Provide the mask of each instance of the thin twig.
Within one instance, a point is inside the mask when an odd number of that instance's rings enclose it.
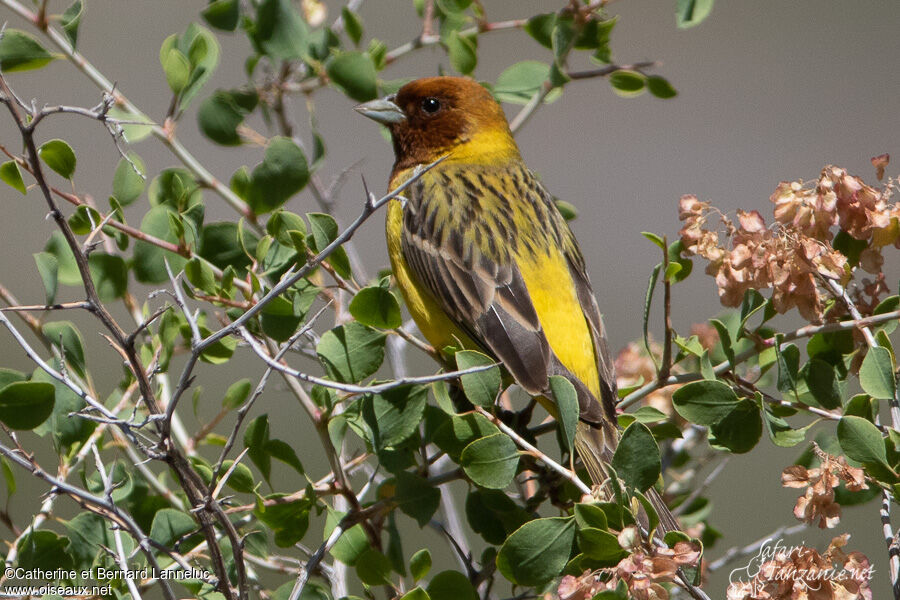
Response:
[[[569,481],[585,495],[591,495],[591,489],[582,481],[578,478],[576,474],[558,463],[523,438],[514,430],[504,423],[498,418],[480,407],[475,406],[475,411],[489,419],[493,423],[503,432],[509,436],[522,448]]]

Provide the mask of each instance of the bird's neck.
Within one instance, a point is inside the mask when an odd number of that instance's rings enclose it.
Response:
[[[503,127],[482,128],[473,133],[466,133],[463,138],[455,140],[443,148],[435,149],[427,154],[407,154],[398,156],[391,173],[390,188],[395,188],[412,175],[415,167],[429,164],[443,157],[442,166],[483,165],[492,165],[497,166],[521,161],[519,150],[505,122]]]
[[[480,130],[461,141],[448,151],[447,162],[474,164],[502,164],[507,162],[521,160],[518,148],[509,130],[504,123],[504,127],[485,128]]]

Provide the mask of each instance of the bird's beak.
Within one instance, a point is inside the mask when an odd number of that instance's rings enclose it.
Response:
[[[384,98],[370,101],[356,106],[355,110],[361,114],[378,122],[385,125],[389,125],[401,122],[406,120],[406,116],[399,106],[394,101],[394,96],[391,95]]]

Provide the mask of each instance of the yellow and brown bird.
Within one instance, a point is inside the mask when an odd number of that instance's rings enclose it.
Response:
[[[550,376],[564,375],[577,389],[580,413],[575,446],[594,483],[605,481],[603,464],[609,462],[617,441],[615,377],[601,316],[577,241],[553,199],[522,160],[501,107],[483,86],[467,78],[438,77],[415,80],[403,86],[396,94],[355,107],[358,112],[388,127],[396,156],[388,188],[394,190],[412,176],[416,167],[447,157],[408,188],[401,199],[390,201],[387,218],[387,244],[393,272],[411,315],[428,341],[438,350],[450,346],[481,350],[498,359],[521,387],[534,396],[548,396]],[[662,501],[651,489],[650,494],[666,530],[677,526]]]

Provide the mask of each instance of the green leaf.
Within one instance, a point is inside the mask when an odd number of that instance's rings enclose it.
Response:
[[[854,416],[844,416],[839,422],[837,428],[837,436],[841,447],[848,457],[865,464],[872,463],[887,466],[887,458],[883,436],[874,424],[863,418]]]
[[[198,528],[197,524],[191,516],[178,510],[170,508],[164,508],[156,512],[154,516],[149,536],[153,540],[165,546],[171,546],[180,539]]]
[[[302,476],[305,472],[304,468],[295,451],[288,443],[278,439],[271,439],[266,443],[265,448],[266,452],[272,457],[290,466]]]
[[[31,382],[41,382],[51,384],[55,389],[55,395],[53,411],[49,418],[36,428],[33,432],[42,436],[51,433],[54,442],[58,447],[67,448],[72,445],[85,441],[97,427],[95,422],[79,417],[74,417],[70,414],[80,411],[86,406],[86,402],[78,395],[63,383],[54,378],[41,368],[36,368],[31,377]],[[58,369],[62,366],[57,359],[53,359],[51,363],[54,368]]]
[[[622,478],[626,485],[643,492],[657,481],[661,472],[661,462],[659,448],[650,430],[643,423],[634,422],[626,428],[616,448],[612,461],[612,465],[618,475]]]
[[[573,451],[576,432],[580,412],[577,394],[575,388],[567,378],[560,376],[550,376],[549,381],[550,388],[558,410],[558,422],[569,452]]]
[[[211,263],[224,271],[230,267],[239,276],[243,276],[250,261],[239,244],[238,235],[238,225],[233,222],[217,222],[205,225],[201,231],[198,253]],[[251,239],[255,244],[255,238]]]
[[[222,364],[228,361],[232,356],[237,345],[237,340],[231,336],[226,336],[205,349],[200,355],[200,359],[204,362],[211,364]],[[207,337],[213,333],[206,326],[199,326],[200,332],[202,338]],[[186,338],[190,335],[189,328],[184,324],[182,331]]]
[[[648,283],[647,291],[645,295],[642,319],[642,329],[644,345],[655,364],[655,359],[650,351],[649,328],[649,320],[653,296],[655,289],[663,263],[658,263],[652,270]]]
[[[463,75],[468,75],[472,73],[477,65],[477,37],[473,36],[463,36],[457,31],[452,31],[445,39],[447,50],[451,65],[456,71]]]
[[[263,414],[254,419],[247,427],[243,439],[244,445],[248,450],[248,455],[253,463],[260,471],[264,478],[268,481],[271,473],[271,459],[267,448],[269,441],[269,427],[267,414]]]
[[[662,99],[669,99],[677,96],[677,92],[671,84],[663,77],[653,75],[655,76],[647,76],[646,83],[647,88],[653,96]]]
[[[397,446],[409,438],[418,428],[422,421],[427,401],[427,386],[406,385],[387,390],[379,394],[365,396],[363,403],[363,416],[373,434],[372,444],[378,449]]]
[[[402,326],[402,318],[399,304],[395,296],[386,288],[379,286],[370,286],[360,290],[354,297],[348,307],[351,315],[362,324],[383,329],[393,329]]]
[[[410,573],[415,583],[426,576],[430,570],[432,565],[432,558],[428,548],[423,548],[414,553],[410,559]]]
[[[800,357],[799,350],[795,344],[787,344],[782,347],[780,336],[776,336],[775,350],[778,369],[778,375],[777,386],[778,390],[785,393],[790,392],[797,393],[796,382],[798,378],[799,364]]]
[[[534,515],[519,507],[502,490],[490,490],[476,487],[471,490],[466,499],[465,510],[466,518],[473,531],[481,535],[490,545],[501,545],[509,534],[534,517]]]
[[[64,524],[70,542],[67,551],[75,560],[75,568],[89,568],[101,547],[115,548],[115,538],[108,524],[101,516],[91,512],[83,512]]]
[[[577,536],[579,548],[584,555],[599,563],[598,566],[614,566],[628,554],[620,545],[615,535],[599,528],[587,527],[579,530]]]
[[[369,548],[362,554],[356,562],[356,571],[359,578],[362,583],[368,586],[390,585],[391,561],[384,554],[373,548]]]
[[[339,232],[337,223],[331,215],[320,213],[307,213],[307,218],[310,224],[311,236],[311,245],[316,252],[321,252],[338,237]],[[349,260],[343,247],[337,247],[326,259],[340,276],[345,277],[350,277],[350,267]]]
[[[18,562],[16,566],[27,571],[39,569],[50,571],[57,569],[71,569],[73,565],[72,557],[66,552],[69,540],[45,529],[31,532],[21,538],[17,546]]]
[[[839,383],[840,378],[831,364],[817,358],[811,358],[804,367],[802,372],[808,388],[810,392],[821,407],[831,410],[841,407],[842,395]]]
[[[385,334],[355,322],[351,322],[335,328],[323,334],[316,349],[318,355],[329,376],[338,381],[356,383],[376,372],[384,358]]]
[[[762,434],[762,421],[759,408],[751,399],[743,398],[738,403],[725,417],[711,427],[710,433],[712,434],[710,441],[714,445],[723,447],[736,454],[745,453],[751,450],[758,442]]]
[[[252,172],[247,197],[248,203],[257,215],[269,212],[279,207],[308,183],[309,175],[306,159],[301,149],[291,140],[285,137],[273,137],[266,148],[263,162],[255,167]]]
[[[460,376],[463,389],[467,397],[474,405],[486,408],[492,407],[501,387],[501,374],[498,366],[482,371]],[[458,351],[455,356],[458,370],[465,370],[476,367],[496,363],[493,359],[479,352],[471,350]]]
[[[188,82],[191,72],[191,65],[189,60],[185,54],[175,47],[170,46],[165,53],[160,53],[160,62],[165,74],[167,82],[173,93],[178,94],[184,89]]]
[[[84,11],[82,0],[75,0],[66,10],[61,17],[60,24],[73,49],[77,47],[78,31]]]
[[[216,294],[216,286],[215,275],[211,268],[206,262],[195,256],[186,263],[184,269],[185,275],[188,281],[194,286],[203,292],[210,294]]]
[[[526,60],[514,64],[503,71],[498,78],[493,88],[494,97],[499,101],[522,105],[527,104],[534,95],[539,92],[542,86],[549,76],[550,68],[547,64],[531,60]]]
[[[683,29],[693,27],[699,24],[708,17],[713,7],[714,0],[676,0],[676,23],[678,28]]]
[[[575,520],[570,517],[553,517],[533,520],[523,525],[508,537],[501,547],[496,560],[498,570],[511,582],[525,586],[536,586],[547,582],[559,575],[568,561],[576,531]]]
[[[709,426],[714,425],[728,415],[738,405],[738,399],[731,387],[720,381],[714,380],[703,380],[688,383],[675,391],[673,395],[673,403],[676,410],[682,417],[696,424]]]
[[[124,121],[135,121],[138,123],[124,123],[121,125],[125,139],[129,143],[134,144],[148,137],[153,132],[153,123],[147,116],[141,113],[133,113],[116,106],[112,106],[108,113],[108,117]]]
[[[7,73],[18,71],[23,71],[41,68],[57,57],[46,50],[32,37],[26,33],[17,29],[7,28],[0,42],[0,71]]]
[[[55,396],[55,389],[52,384],[41,382],[13,382],[0,389],[0,421],[12,430],[32,430],[45,421],[53,411]]]
[[[243,140],[236,129],[242,124],[245,117],[252,109],[248,110],[238,104],[232,92],[217,90],[213,95],[203,101],[198,109],[198,124],[202,133],[215,142],[221,145],[230,146],[239,145]]]
[[[224,31],[235,31],[240,17],[240,4],[239,0],[213,0],[201,11],[201,15],[204,19],[211,27]]]
[[[554,76],[552,72],[554,67],[560,72],[557,76],[562,75],[561,70],[563,66],[563,60],[571,48],[574,41],[575,33],[574,21],[571,15],[558,15],[554,23],[550,38],[552,48],[555,60],[551,72],[551,81]],[[558,82],[553,85],[559,85],[562,83]]]
[[[124,259],[120,256],[98,252],[92,252],[88,260],[90,273],[99,297],[102,301],[106,302],[121,298],[127,290],[128,278],[128,269]]]
[[[41,331],[46,340],[53,346],[61,349],[67,363],[80,377],[84,377],[86,365],[83,339],[79,331],[72,322],[65,321],[43,323]]]
[[[513,480],[518,466],[519,458],[516,446],[512,439],[504,433],[497,433],[474,441],[465,447],[461,454],[460,463],[469,478],[478,485],[491,489],[503,489]]]
[[[440,492],[423,478],[409,472],[403,471],[397,473],[397,481],[396,502],[401,510],[416,521],[420,527],[425,527],[430,521],[440,504]]]
[[[70,226],[76,235],[85,235],[91,232],[103,218],[98,211],[93,208],[86,205],[79,205],[68,220]]]
[[[34,253],[33,255],[40,276],[42,281],[45,293],[45,302],[48,306],[54,303],[58,287],[58,274],[59,264],[55,256],[47,252]]]
[[[8,460],[4,457],[0,457],[0,469],[2,472],[3,479],[6,485],[7,495],[6,493],[7,501],[16,492],[17,486],[14,474]],[[429,556],[429,569],[430,567],[430,554]]]
[[[268,505],[258,502],[254,514],[275,533],[274,538],[277,547],[286,548],[293,546],[303,538],[309,526],[309,517],[310,507],[309,502],[303,500],[293,501],[286,501],[286,494],[272,494],[265,499],[277,500],[278,502]]]
[[[451,570],[446,570],[434,576],[426,589],[431,600],[479,600],[479,596],[472,584],[467,576],[460,572]]]
[[[24,195],[28,192],[24,182],[17,163],[11,160],[0,164],[0,180],[6,183],[14,189],[20,192]]]
[[[129,152],[128,155],[130,162],[124,158],[120,159],[113,178],[113,194],[116,198],[123,206],[127,206],[139,198],[145,187],[146,183],[146,169],[142,160],[135,152]],[[134,171],[136,167],[139,172]]]
[[[352,40],[354,44],[358,46],[362,38],[363,32],[363,26],[360,17],[346,6],[342,8],[342,18],[344,25],[344,29],[348,36]]]
[[[357,524],[345,531],[334,545],[330,551],[331,555],[336,559],[350,566],[354,566],[362,555],[370,546],[366,534],[361,525]],[[329,510],[326,519],[323,535],[323,540],[327,540],[334,529],[344,516],[341,512]]]
[[[296,248],[299,252],[305,250],[305,238],[307,234],[306,224],[300,216],[294,213],[281,209],[273,213],[266,223],[266,231],[275,238],[278,243],[289,247],[295,244],[296,239],[298,235],[303,238],[304,242],[302,247]]]
[[[239,463],[231,472],[226,483],[230,488],[238,492],[249,493],[253,492],[255,486],[252,473],[246,465]],[[235,462],[231,460],[227,460],[223,462],[222,476],[232,468]]]
[[[574,509],[574,515],[579,529],[590,528],[595,528],[605,530],[608,528],[608,521],[605,513],[600,507],[593,504],[583,503],[576,503]]]
[[[377,75],[374,63],[369,56],[357,51],[336,53],[329,61],[326,66],[326,72],[331,81],[349,97],[359,102],[365,102],[377,97]]]
[[[552,44],[551,37],[556,20],[556,13],[547,13],[545,14],[539,14],[529,18],[524,27],[525,31],[540,44],[548,49],[552,49]]]
[[[428,593],[420,587],[418,586],[408,592],[402,595],[398,600],[430,600]]]
[[[627,97],[634,96],[643,92],[646,82],[646,76],[638,72],[629,70],[619,70],[610,74],[608,78],[613,90],[619,95]]]
[[[168,276],[165,266],[167,260],[173,272],[181,271],[188,260],[184,257],[167,251],[149,243],[138,240],[134,247],[134,273],[137,280],[143,283],[162,283],[168,281]],[[171,232],[169,224],[169,214],[176,214],[166,205],[152,207],[145,215],[140,228],[143,232],[173,243],[178,243],[177,237]]]
[[[162,44],[159,55],[159,60],[165,71],[170,86],[178,98],[177,108],[179,112],[186,108],[215,70],[219,56],[219,46],[214,36],[205,27],[190,23],[183,34],[169,36]],[[184,77],[184,63],[182,58],[187,60],[187,78]]]
[[[250,379],[244,378],[230,385],[225,394],[222,403],[223,408],[233,410],[241,406],[249,396],[252,386]]]
[[[458,462],[462,451],[472,442],[478,439],[500,433],[498,428],[485,417],[477,413],[471,413],[459,416],[453,416],[450,420],[435,431],[432,440],[438,447]]]
[[[561,215],[567,222],[576,219],[578,215],[577,209],[572,204],[558,199],[554,199],[554,204]]]
[[[718,319],[710,319],[709,321],[715,328],[718,334],[722,349],[726,357],[729,361],[731,365],[735,365],[735,355],[733,347],[733,340],[731,332],[725,323]]]
[[[299,13],[290,0],[263,0],[258,6],[256,16],[255,40],[265,54],[277,60],[294,60],[304,58],[307,52],[309,35],[307,26]]]
[[[859,381],[864,391],[874,398],[887,400],[893,399],[896,391],[896,384],[890,351],[882,347],[873,347],[868,350],[859,371]]]
[[[27,381],[27,374],[11,369],[0,367],[0,389],[11,383],[23,381]]]
[[[58,139],[53,139],[41,145],[38,150],[38,154],[45,163],[49,167],[58,174],[67,179],[71,179],[76,167],[76,158],[72,149],[65,141]]]
[[[765,307],[766,303],[766,299],[756,290],[751,288],[746,291],[742,302],[740,316],[740,327],[741,331],[745,327],[748,320],[757,312]]]
[[[641,235],[663,250],[666,250],[665,239],[656,234],[648,231],[642,231]]]
[[[294,334],[303,318],[295,312],[294,303],[282,296],[274,299],[263,308],[260,318],[262,330],[266,335],[279,342],[287,341]]]

